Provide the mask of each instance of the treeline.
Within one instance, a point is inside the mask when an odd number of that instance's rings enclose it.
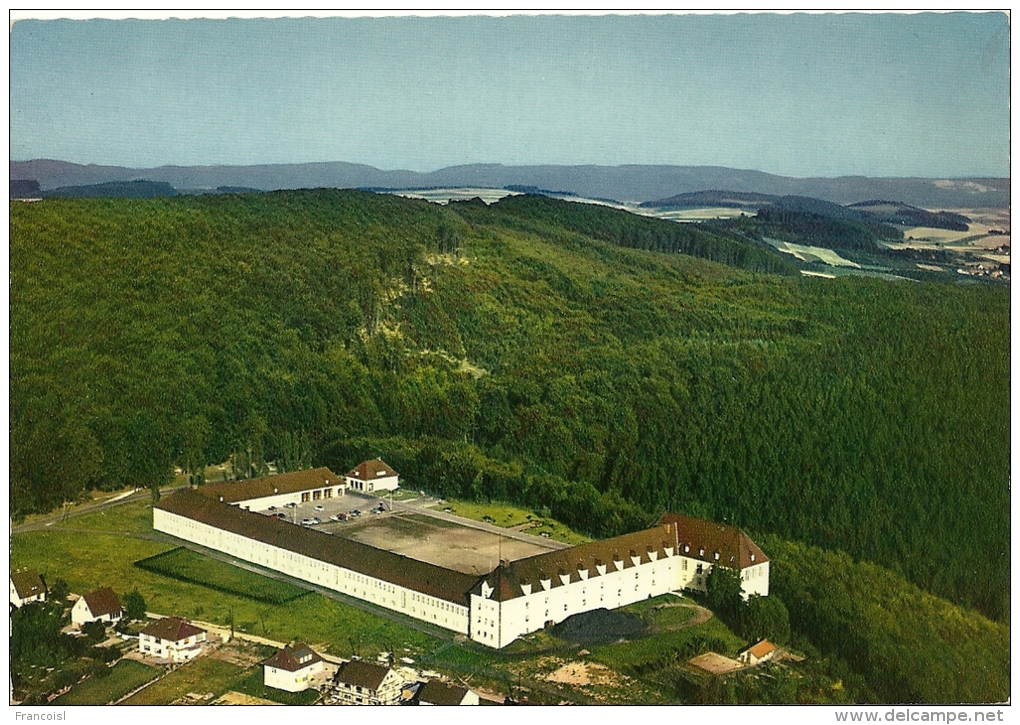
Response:
[[[887,224],[842,218],[808,212],[770,206],[766,206],[759,209],[756,215],[731,219],[716,223],[719,228],[739,233],[754,239],[770,238],[803,245],[839,249],[864,250],[877,250],[881,248],[880,242],[887,241],[897,242],[903,239],[903,232]]]
[[[10,496],[12,517],[54,508],[91,490],[164,484],[175,465],[191,472],[222,461],[309,461],[343,471],[365,456],[381,455],[415,486],[445,495],[506,500],[540,508],[597,537],[639,528],[667,510],[725,520],[892,566],[917,585],[1000,618],[1009,612],[1009,295],[1003,288],[891,283],[870,279],[813,280],[746,272],[685,255],[625,248],[598,229],[618,211],[524,196],[492,206],[453,203],[447,207],[391,196],[323,190],[145,200],[55,200],[11,206]]]
[[[681,224],[639,216],[628,212],[599,205],[581,204],[541,196],[522,195],[505,197],[480,217],[477,210],[473,218],[470,211],[478,207],[465,207],[466,218],[499,220],[527,231],[534,231],[540,234],[561,233],[565,230],[624,247],[665,253],[684,254],[754,271],[788,274],[797,274],[797,268],[773,251],[709,231],[699,225]]]
[[[787,603],[792,627],[837,663],[832,670],[844,668],[855,674],[857,702],[901,703],[990,703],[1010,700],[1010,628],[945,602],[912,586],[885,567],[855,561],[848,555],[769,537],[765,541],[772,559],[771,587]]]

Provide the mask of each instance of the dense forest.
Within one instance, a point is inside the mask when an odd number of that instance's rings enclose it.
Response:
[[[595,536],[632,529],[669,510],[718,519],[884,565],[923,589],[1003,620],[1009,613],[1009,293],[1003,288],[849,278],[822,280],[784,275],[790,266],[777,256],[703,228],[635,217],[614,210],[536,197],[512,197],[490,207],[470,202],[447,205],[359,192],[315,191],[141,199],[73,199],[11,204],[10,315],[11,513],[15,518],[53,508],[90,490],[166,484],[175,465],[191,472],[232,457],[256,470],[266,461],[314,462],[345,470],[362,456],[382,455],[416,486],[449,495],[518,501],[542,508]],[[792,623],[802,610],[786,596]]]

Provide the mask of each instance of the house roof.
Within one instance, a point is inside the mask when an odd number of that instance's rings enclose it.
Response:
[[[752,645],[750,645],[741,650],[738,654],[748,653],[759,659],[777,649],[775,645],[770,642],[766,639],[763,639]]]
[[[430,680],[418,691],[416,699],[420,702],[425,702],[437,705],[460,705],[469,692],[468,688],[453,685],[437,680]]]
[[[37,571],[24,569],[10,573],[10,578],[20,599],[24,600],[43,593],[46,591],[45,585]]]
[[[184,618],[177,616],[170,616],[158,620],[150,624],[140,631],[142,633],[160,640],[165,640],[173,642],[177,642],[206,631],[193,625]]]
[[[276,475],[239,481],[208,484],[196,488],[202,495],[228,503],[263,498],[279,494],[293,493],[342,484],[342,479],[326,467],[311,469]]]
[[[482,578],[471,592],[483,596],[492,588],[491,598],[497,601],[504,601],[524,595],[524,587],[531,584],[532,592],[543,590],[543,580],[552,589],[587,578],[596,580],[601,574],[598,568],[605,567],[606,573],[617,570],[616,562],[620,562],[624,570],[676,553],[676,526],[668,523],[650,529],[564,549],[547,552],[501,565],[489,575]]]
[[[295,672],[320,662],[322,658],[310,648],[302,643],[295,643],[279,650],[262,664],[291,672]]]
[[[361,660],[352,660],[340,666],[336,676],[337,682],[353,686],[358,686],[372,690],[378,690],[387,676],[391,671],[389,667]]]
[[[347,477],[356,478],[362,480],[374,480],[378,478],[399,476],[395,471],[379,458],[371,460],[364,461],[346,474]]]
[[[769,561],[763,551],[741,530],[734,526],[677,514],[667,513],[658,520],[660,524],[671,523],[677,525],[678,539],[681,553],[685,556],[711,563],[718,563],[730,568],[741,569]]]
[[[468,593],[478,580],[477,576],[454,571],[355,541],[244,510],[207,497],[198,490],[183,489],[157,503],[154,507],[283,549],[338,566],[431,596],[464,606],[468,606]]]
[[[88,593],[83,597],[88,608],[93,617],[98,617],[106,615],[115,615],[120,613],[123,609],[116,594],[108,587],[104,587]]]

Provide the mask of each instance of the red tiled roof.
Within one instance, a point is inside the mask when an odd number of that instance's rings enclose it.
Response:
[[[581,581],[583,571],[590,580],[601,576],[597,567],[605,565],[608,571],[616,571],[615,561],[620,561],[624,569],[633,568],[635,558],[640,565],[652,561],[652,557],[665,558],[667,548],[676,554],[676,528],[671,524],[664,524],[650,529],[564,549],[546,552],[500,566],[480,582],[472,592],[481,595],[482,581],[495,590],[491,598],[499,602],[523,596],[522,585],[532,585],[532,592],[542,590],[542,580],[549,580],[551,589],[565,585],[560,577],[567,577],[567,583]]]
[[[322,661],[321,657],[307,646],[301,643],[286,646],[278,651],[262,664],[292,672],[311,666],[316,663]]]
[[[196,488],[202,495],[228,503],[268,497],[273,495],[292,493],[334,486],[342,484],[342,479],[326,467],[311,469],[276,475],[239,481],[208,484]]]
[[[336,681],[350,686],[359,686],[373,691],[378,690],[390,671],[389,667],[361,660],[353,660],[340,666],[336,676]]]
[[[461,573],[348,539],[251,512],[210,499],[193,490],[183,489],[157,503],[156,508],[280,548],[341,567],[428,595],[464,606],[468,606],[468,593],[478,580],[477,576]]]
[[[90,612],[93,617],[99,617],[107,615],[115,615],[121,613],[123,609],[115,593],[108,587],[104,587],[83,595],[85,602]]]
[[[200,634],[206,631],[193,625],[184,618],[176,616],[170,616],[158,620],[150,624],[140,631],[142,633],[160,640],[179,642],[194,635]]]
[[[10,574],[10,578],[20,599],[24,600],[43,593],[47,590],[40,576],[36,571],[30,570],[18,570]]]
[[[742,530],[733,526],[677,514],[667,513],[658,520],[660,524],[671,523],[677,526],[680,553],[688,557],[702,560],[711,563],[718,563],[728,568],[742,569],[769,561],[768,557],[762,551]]]
[[[766,639],[763,639],[758,642],[745,648],[740,650],[739,654],[749,653],[758,659],[776,650],[776,646]]]
[[[385,477],[399,476],[398,474],[384,462],[378,458],[372,460],[364,461],[345,475],[349,477],[367,481]]]

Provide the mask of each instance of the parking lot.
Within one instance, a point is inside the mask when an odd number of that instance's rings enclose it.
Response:
[[[377,515],[369,513],[371,509],[377,509],[381,504],[388,510],[389,504],[381,499],[355,492],[348,492],[345,496],[299,503],[259,510],[259,513],[274,515],[283,514],[282,518],[294,524],[316,526],[333,522],[329,517],[336,516],[350,520],[359,518],[357,514],[351,515],[358,510],[362,516]]]

